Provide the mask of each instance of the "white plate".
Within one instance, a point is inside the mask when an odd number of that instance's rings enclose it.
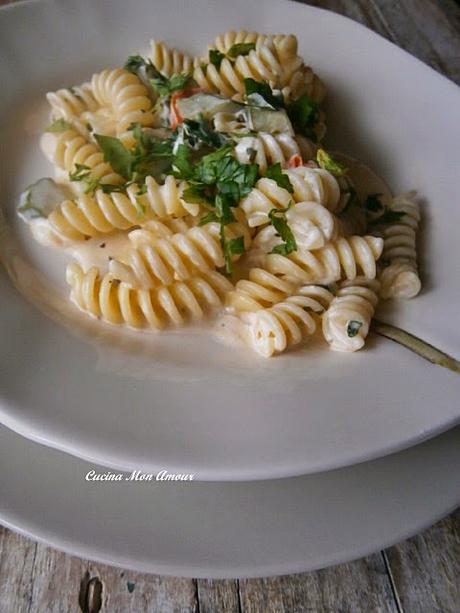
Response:
[[[387,340],[371,340],[368,350],[347,356],[316,347],[267,361],[192,334],[156,336],[153,346],[146,347],[141,334],[131,347],[108,348],[89,323],[90,343],[76,338],[78,327],[63,307],[49,314],[70,326],[71,333],[30,306],[3,280],[0,328],[2,351],[0,422],[39,441],[109,465],[155,471],[165,466],[178,472],[192,472],[202,479],[255,479],[302,474],[361,461],[411,445],[449,427],[460,419],[459,376],[433,366]],[[246,0],[186,1],[63,0],[38,2],[9,7],[0,11],[1,142],[2,204],[12,228],[11,239],[18,249],[10,268],[29,295],[41,289],[47,299],[52,293],[38,274],[27,278],[22,255],[56,285],[63,282],[63,261],[33,243],[26,227],[15,218],[14,205],[22,188],[49,170],[38,149],[38,129],[44,125],[42,97],[48,89],[80,82],[95,70],[122,63],[129,53],[144,47],[152,34],[197,53],[221,30],[243,27],[266,31],[292,31],[299,36],[301,50],[326,82],[330,90],[330,144],[358,156],[384,176],[395,191],[416,187],[425,199],[425,232],[421,245],[425,290],[417,299],[390,309],[388,318],[452,354],[459,353],[458,305],[460,301],[458,229],[460,225],[457,167],[459,156],[460,97],[457,87],[399,49],[359,25],[334,14],[292,3],[267,0],[262,8]]]
[[[68,455],[30,442],[2,427],[0,431],[0,522],[26,535],[79,556],[145,572],[195,577],[232,577],[263,576],[307,571],[363,556],[411,536],[452,510],[460,501],[460,428],[421,445],[385,458],[327,473],[279,480],[245,483],[228,483],[92,482],[84,481],[89,470],[105,471]]]

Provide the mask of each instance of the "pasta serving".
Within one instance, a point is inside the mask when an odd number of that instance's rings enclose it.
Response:
[[[47,94],[52,118],[41,139],[42,150],[55,168],[55,177],[40,179],[24,191],[17,210],[36,238],[75,257],[68,265],[66,277],[72,301],[85,313],[114,325],[157,330],[184,326],[198,320],[220,324],[229,317],[244,333],[238,336],[260,355],[269,357],[306,344],[311,335],[321,334],[332,350],[352,352],[363,347],[379,300],[412,298],[420,292],[416,239],[421,214],[413,192],[386,200],[382,194],[371,193],[345,156],[325,150],[326,117],[322,108],[325,91],[323,83],[299,53],[297,37],[289,34],[275,35],[245,31],[219,34],[202,57],[195,57],[153,39],[147,56],[131,55],[123,66],[105,69],[80,85]]]

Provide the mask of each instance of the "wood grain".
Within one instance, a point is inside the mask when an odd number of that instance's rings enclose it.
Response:
[[[460,613],[460,510],[422,534],[373,556],[317,572],[266,579],[225,581],[166,578],[122,570],[70,556],[33,542],[0,527],[0,613],[96,613],[100,612],[121,613],[192,613],[253,613],[354,612]],[[369,27],[455,81],[460,83],[460,10],[454,0],[314,0],[305,3],[323,7],[348,16]],[[1,6],[9,0],[0,0]]]
[[[240,590],[241,610],[245,613],[277,613],[283,611],[302,613],[329,613],[334,610],[343,613],[367,613],[371,611],[378,611],[382,613],[397,613],[397,608],[393,595],[390,581],[382,554],[376,554],[355,562],[334,567],[311,573],[266,579],[240,580]]]
[[[460,609],[460,510],[453,514],[427,531],[384,552],[393,584],[403,611],[420,611],[434,613],[458,613]]]

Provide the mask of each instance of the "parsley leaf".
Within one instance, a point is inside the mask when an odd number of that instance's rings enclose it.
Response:
[[[209,62],[213,65],[219,70],[220,66],[222,62],[225,57],[225,55],[216,49],[210,49],[209,52]]]
[[[200,226],[215,220],[220,223],[220,237],[226,263],[226,270],[229,274],[232,268],[231,256],[244,252],[244,242],[243,237],[226,241],[224,227],[236,220],[231,209],[237,207],[241,199],[250,192],[258,177],[258,164],[242,164],[232,156],[233,148],[229,146],[225,146],[205,156],[193,167],[190,161],[190,152],[185,145],[181,145],[173,161],[173,168],[177,177],[185,179],[189,182],[189,187],[183,191],[182,197],[185,201],[203,204],[211,209],[210,213],[202,218]]]
[[[217,149],[228,143],[228,139],[222,134],[212,129],[210,122],[202,117],[197,120],[185,119],[178,129],[182,134],[185,142],[186,140],[192,149],[197,149],[203,144],[213,148]]]
[[[239,56],[244,56],[249,55],[250,51],[255,50],[256,46],[254,42],[250,43],[238,43],[231,46],[227,53],[229,58],[235,58]]]
[[[284,242],[274,247],[271,253],[274,253],[286,256],[292,252],[297,250],[297,245],[293,234],[286,220],[286,209],[278,209],[274,208],[269,213],[269,217],[270,221]]]
[[[112,166],[113,170],[128,180],[131,178],[133,158],[132,153],[124,147],[123,143],[118,139],[113,137],[96,134],[94,136],[104,155],[104,160]]]
[[[320,167],[326,170],[335,176],[341,177],[347,173],[348,169],[344,165],[337,161],[324,150],[320,148],[317,153],[317,161]]]
[[[194,168],[190,160],[190,151],[186,145],[179,145],[179,146],[173,160],[172,166],[174,175],[176,178],[183,179],[191,179],[194,174]]]
[[[187,73],[182,73],[180,74],[173,74],[170,79],[160,74],[150,79],[151,84],[161,98],[168,98],[175,92],[184,90],[192,83],[192,76]]]
[[[144,58],[138,54],[129,56],[127,61],[125,62],[124,69],[134,74],[137,74],[137,72],[148,64]]]
[[[279,186],[285,189],[291,193],[293,193],[294,190],[288,176],[282,172],[281,164],[279,162],[268,167],[265,172],[264,177],[274,180],[277,184]]]
[[[225,237],[224,231],[224,227],[225,226],[221,225],[220,236],[224,255],[226,270],[227,274],[232,272],[232,256],[242,254],[245,250],[244,237],[242,236],[228,240]]]
[[[90,167],[80,164],[76,163],[74,171],[69,172],[69,180],[72,182],[82,182],[86,183],[86,187],[84,191],[85,194],[93,194],[100,185],[100,180],[92,175],[92,171]]]
[[[363,324],[359,321],[353,320],[349,320],[347,324],[347,335],[350,339],[351,338],[355,337],[358,333]]]
[[[365,209],[370,212],[377,212],[381,210],[383,206],[382,202],[380,201],[381,193],[377,193],[368,195],[364,203]]]
[[[399,222],[406,213],[402,211],[398,211],[387,208],[383,214],[383,215],[378,218],[375,223],[379,225],[382,224],[388,224],[388,225]]]
[[[63,118],[59,118],[61,119],[57,119],[50,124],[45,130],[46,133],[57,133],[66,131],[70,129],[72,129],[72,125],[64,120]]]
[[[319,113],[319,107],[317,103],[312,100],[305,94],[290,103],[286,105],[286,111],[296,133],[300,133],[315,139],[316,141],[316,135],[312,129],[317,121]]]
[[[257,94],[263,98],[270,106],[276,109],[282,108],[283,106],[282,95],[278,96],[274,94],[270,86],[267,82],[259,82],[251,78],[244,78],[245,93],[247,98],[255,94]]]

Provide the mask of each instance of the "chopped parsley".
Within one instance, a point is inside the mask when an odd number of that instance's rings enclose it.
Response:
[[[237,43],[230,47],[227,53],[228,57],[233,59],[239,56],[245,56],[249,54],[253,50],[255,50],[256,46],[253,42],[247,43]]]
[[[209,63],[215,66],[219,71],[222,61],[226,58],[231,62],[235,60],[239,56],[244,56],[248,55],[251,51],[255,49],[255,43],[238,43],[231,46],[226,55],[225,54],[216,49],[209,49]]]
[[[316,141],[317,138],[313,128],[317,122],[319,117],[319,105],[304,94],[286,105],[286,111],[293,126],[295,132],[305,135]]]
[[[137,75],[145,84],[150,86],[159,97],[163,101],[168,99],[174,92],[181,91],[194,84],[191,74],[186,73],[182,74],[174,74],[169,78],[162,74],[149,59],[147,60],[138,54],[129,57],[125,64],[124,68],[130,72]]]
[[[329,154],[323,149],[319,149],[317,153],[317,162],[321,168],[326,170],[335,176],[339,177],[343,176],[347,173],[348,169],[342,164],[336,160]]]
[[[279,162],[268,167],[265,172],[264,177],[274,180],[277,184],[279,186],[285,189],[291,193],[293,193],[294,190],[288,176],[282,172],[281,164]]]
[[[347,335],[350,339],[351,338],[355,337],[358,333],[363,324],[362,322],[354,320],[349,320],[347,323]]]
[[[267,82],[259,82],[251,78],[245,78],[244,81],[245,91],[246,97],[249,102],[258,100],[255,96],[262,98],[270,107],[275,109],[279,109],[284,107],[282,96],[274,94],[270,86]]]
[[[375,212],[381,211],[384,207],[380,199],[382,195],[381,193],[375,193],[367,196],[366,201],[365,199],[364,206],[366,211],[374,213]]]
[[[269,213],[269,220],[281,238],[283,242],[273,248],[271,253],[279,254],[285,256],[297,250],[297,245],[293,234],[286,219],[286,213],[287,209],[278,209],[274,208]]]
[[[126,149],[122,142],[118,138],[96,134],[94,136],[104,155],[104,160],[112,166],[113,170],[128,180],[131,178],[132,170],[132,153]]]
[[[157,178],[162,174],[170,170],[173,156],[172,149],[173,145],[171,140],[159,141],[143,130],[139,124],[135,124],[131,129],[137,144],[129,151],[118,138],[95,134],[95,138],[104,155],[104,160],[110,164],[116,173],[121,175],[129,182],[143,182],[147,176],[152,176]]]
[[[182,196],[187,202],[200,203],[210,209],[210,213],[203,217],[200,221],[200,226],[215,220],[220,223],[220,238],[225,260],[226,270],[229,274],[232,270],[231,257],[244,252],[244,237],[239,237],[227,240],[225,236],[225,226],[235,221],[232,208],[237,207],[242,198],[248,194],[256,182],[258,174],[258,164],[242,164],[232,156],[232,146],[225,146],[207,155],[203,156],[197,164],[193,165],[190,160],[190,150],[185,146],[181,144],[173,161],[173,168],[176,178],[187,180],[189,187],[183,192]]]
[[[169,79],[160,73],[149,80],[153,88],[162,99],[167,99],[175,92],[182,91],[188,88],[194,83],[191,75],[187,73],[173,74]]]
[[[84,192],[86,194],[93,194],[100,184],[100,180],[93,176],[92,175],[92,169],[87,166],[82,164],[76,163],[73,171],[69,172],[69,180],[72,182],[82,182],[86,184]]]
[[[58,133],[66,131],[72,129],[72,125],[70,123],[66,121],[62,118],[58,119],[57,119],[50,124],[45,130],[46,133]]]
[[[381,224],[390,225],[399,222],[405,214],[403,211],[399,211],[393,210],[389,208],[386,208],[385,212],[377,219],[375,223],[379,225]]]
[[[221,53],[219,50],[215,49],[210,49],[209,52],[209,63],[213,65],[219,70],[222,62],[225,57],[225,54]]]
[[[202,117],[197,120],[189,119],[185,119],[182,124],[178,127],[178,131],[182,136],[183,141],[188,143],[188,144],[192,149],[196,149],[204,145],[217,149],[228,143],[228,139],[223,134],[212,129],[210,122]]]

